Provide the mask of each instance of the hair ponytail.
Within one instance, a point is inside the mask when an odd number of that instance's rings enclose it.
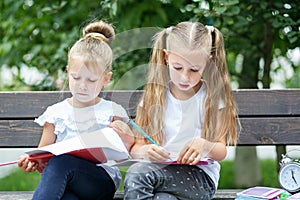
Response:
[[[221,135],[215,137],[215,120],[217,120],[217,116],[213,114],[217,112],[219,108],[219,99],[224,103],[223,115],[224,122],[220,133],[227,135],[227,140],[228,144],[236,144],[237,138],[237,129],[236,122],[237,112],[235,103],[233,97],[231,93],[230,80],[226,59],[226,54],[224,44],[224,40],[221,32],[215,27],[211,34],[212,42],[210,58],[207,66],[204,71],[203,76],[207,84],[207,94],[208,96],[205,107],[206,107],[206,116],[209,116],[210,120],[206,117],[204,124],[204,129],[203,133],[205,137],[213,141],[214,140],[225,136]]]
[[[168,76],[168,71],[165,60],[164,49],[166,49],[166,41],[167,37],[166,28],[158,33],[154,37],[154,42],[152,51],[152,55],[150,59],[147,81],[147,84],[144,89],[148,92],[144,92],[141,98],[142,105],[138,106],[137,111],[136,118],[136,122],[161,146],[164,142],[164,116],[166,93],[169,79]]]
[[[111,42],[115,39],[115,33],[113,27],[109,24],[102,21],[94,21],[87,25],[83,30],[83,34],[82,38],[77,41],[72,47],[69,52],[69,64],[74,56],[81,56],[87,61],[91,61],[96,62],[100,60],[106,66],[101,66],[103,70],[107,71],[111,70],[112,64],[112,59],[113,55],[112,50],[110,46]],[[98,66],[100,64],[95,63],[95,66]]]

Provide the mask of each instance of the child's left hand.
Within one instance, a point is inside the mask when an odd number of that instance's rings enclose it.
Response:
[[[112,128],[118,133],[126,147],[129,152],[131,148],[134,143],[134,135],[129,126],[124,122],[120,120],[116,120],[112,122],[107,126],[111,128]]]
[[[188,142],[184,147],[182,151],[181,151],[177,160],[178,163],[194,165],[198,163],[203,157],[207,156],[208,152],[206,147],[210,146],[209,147],[208,149],[212,149],[211,148],[212,143],[211,143],[206,140],[202,138],[195,138]]]

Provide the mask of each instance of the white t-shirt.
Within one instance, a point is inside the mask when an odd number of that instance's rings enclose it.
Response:
[[[129,117],[128,116],[124,108],[120,105],[114,102],[103,99],[100,100],[100,102],[92,106],[87,107],[83,108],[75,108],[68,102],[68,98],[63,101],[55,104],[48,107],[44,113],[34,121],[43,127],[46,122],[54,124],[55,128],[54,132],[57,136],[56,142],[64,140],[69,139],[79,134],[89,133],[106,127],[110,122],[111,116]],[[107,165],[103,164],[96,164],[103,167],[111,177],[115,184],[116,188],[118,188],[121,182],[122,178],[120,171],[117,167],[111,167]]]
[[[202,86],[199,90],[194,96],[187,100],[179,100],[174,98],[169,90],[167,92],[166,106],[165,115],[165,124],[166,142],[163,147],[167,150],[173,154],[178,155],[183,148],[186,143],[192,139],[201,137],[203,119],[204,115],[204,106],[206,95],[206,87],[203,83]],[[204,170],[210,177],[213,181],[217,189],[218,184],[220,169],[220,164],[216,161],[214,161],[214,164],[206,165],[198,165],[198,167]]]

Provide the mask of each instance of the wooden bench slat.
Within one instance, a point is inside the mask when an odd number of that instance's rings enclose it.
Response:
[[[271,118],[265,117],[260,118],[240,118],[242,129],[238,143],[238,145],[274,145],[278,144],[287,145],[293,145],[300,144],[300,139],[299,135],[300,131],[300,117],[290,117],[286,118],[282,117]]]
[[[271,116],[293,115],[300,116],[300,90],[293,89],[295,90],[237,90],[232,92],[238,105],[239,110],[239,114],[241,117],[245,117],[253,115],[257,116],[261,115],[264,116],[273,115]],[[38,116],[50,105],[70,96],[69,92],[1,92],[0,105],[0,118],[4,119],[11,118],[33,118]],[[105,98],[110,99],[122,105],[125,109],[129,111],[129,115],[134,116],[136,105],[143,91],[136,91],[126,90],[124,91],[104,91],[99,95]]]
[[[284,115],[300,115],[300,90],[298,89],[271,90],[269,89],[258,90],[250,89],[239,90],[233,91],[233,94],[238,106],[239,114],[241,117],[245,116],[254,115],[258,116],[261,115],[265,116],[270,115],[276,116],[277,115],[281,116]]]
[[[300,117],[293,117],[285,118],[281,117],[271,118],[264,117],[262,118],[241,118],[242,131],[238,143],[240,145],[267,145],[282,144],[291,145],[300,144],[300,137],[298,136],[300,132]],[[42,127],[35,123],[31,120],[0,120],[0,147],[37,147],[42,131]]]
[[[66,98],[70,97],[70,92],[44,92],[40,91],[38,92],[0,92],[1,97],[0,100],[0,119],[20,118],[33,118],[37,117],[44,112],[47,107]],[[99,95],[106,99],[115,101],[115,102],[120,104],[128,111],[130,116],[135,115],[135,111],[136,105],[143,91],[104,91]]]
[[[36,147],[39,143],[42,132],[42,127],[41,127],[32,120],[0,120],[0,147]]]
[[[32,198],[33,192],[31,191],[16,191],[18,192],[12,191],[8,191],[6,192],[4,191],[0,192],[0,200],[31,200]],[[236,193],[242,191],[239,189],[235,189],[237,190],[231,189],[226,189],[224,190],[220,189],[219,191],[218,189],[213,199],[214,200],[234,200],[236,196]],[[119,190],[115,193],[114,200],[123,200],[123,198],[124,192]]]

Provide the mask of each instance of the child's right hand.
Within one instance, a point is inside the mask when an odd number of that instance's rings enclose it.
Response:
[[[134,135],[130,128],[127,124],[120,120],[116,120],[112,122],[107,126],[113,128],[113,130],[114,130],[118,133],[126,147],[129,152],[131,148],[134,143]]]
[[[27,172],[32,172],[36,170],[37,170],[37,169],[39,165],[37,162],[29,161],[27,156],[21,156],[18,161],[18,166],[22,171]]]
[[[141,147],[142,151],[144,154],[143,158],[154,162],[158,162],[165,161],[169,158],[170,154],[169,152],[162,147],[154,144],[150,144],[146,145],[143,145],[143,147]]]

